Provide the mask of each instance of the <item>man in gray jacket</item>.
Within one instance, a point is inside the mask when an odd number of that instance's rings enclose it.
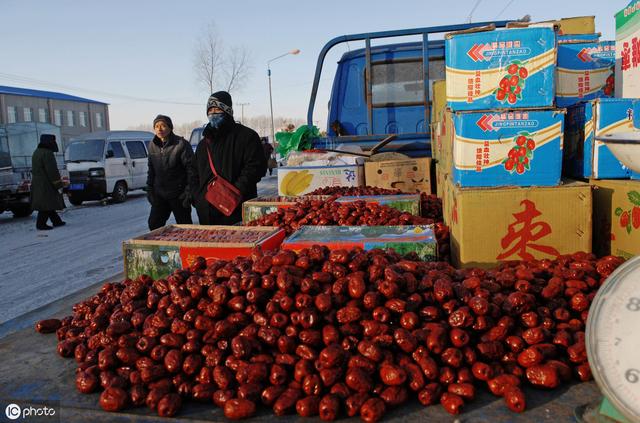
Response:
[[[192,197],[190,191],[193,179],[192,163],[193,151],[191,145],[183,138],[174,134],[172,121],[168,116],[158,115],[153,121],[155,136],[149,144],[147,191],[148,199],[151,205],[151,209],[148,221],[149,229],[153,230],[165,225],[172,212],[177,224],[192,224],[191,213],[191,205]]]

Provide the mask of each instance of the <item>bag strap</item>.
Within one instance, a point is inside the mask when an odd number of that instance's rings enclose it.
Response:
[[[218,178],[218,173],[217,173],[215,168],[213,164],[209,148],[209,146],[206,146],[210,167],[213,173],[214,177]]]

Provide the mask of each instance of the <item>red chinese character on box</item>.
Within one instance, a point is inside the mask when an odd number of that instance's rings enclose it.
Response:
[[[515,254],[523,260],[533,260],[535,257],[527,250],[531,249],[556,258],[560,254],[554,247],[536,243],[538,241],[552,233],[552,228],[550,224],[542,220],[534,221],[538,217],[542,216],[542,213],[536,209],[536,204],[529,200],[524,200],[519,204],[524,206],[524,210],[513,214],[515,221],[508,226],[508,232],[501,240],[501,246],[504,251],[495,258],[498,260],[504,260],[509,258]]]
[[[496,42],[492,42],[491,45],[493,49],[499,48],[498,47],[498,43]]]
[[[501,49],[505,48],[505,42],[501,41],[503,42],[499,42],[499,48],[501,48]]]
[[[517,40],[513,42],[513,46],[516,48],[519,48],[521,45],[520,41],[517,41]]]
[[[488,161],[490,157],[490,156],[488,152],[484,152],[486,153],[483,153],[483,160],[484,160]]]
[[[500,119],[502,120],[506,120],[507,118],[507,117],[506,113],[501,113],[500,115]]]
[[[513,42],[511,41],[507,41],[506,44],[506,48],[512,48],[513,46]]]
[[[516,112],[514,115],[514,116],[516,120],[520,120],[522,117],[522,116],[521,112]]]
[[[476,70],[475,75],[478,79],[481,75],[481,74],[480,70]]]
[[[490,144],[488,140],[485,140],[483,144],[484,147],[487,148],[488,148]]]
[[[623,48],[621,54],[621,67],[622,71],[626,71],[630,69],[631,67],[631,51],[629,47],[629,43],[628,42],[624,42],[623,44]]]
[[[475,91],[475,95],[478,96],[480,96],[481,92],[479,89],[476,89]]]
[[[632,64],[633,68],[637,68],[640,63],[640,41],[637,37],[633,37],[632,40],[631,54],[632,60]]]
[[[528,112],[523,112],[522,115],[522,119],[528,119]]]

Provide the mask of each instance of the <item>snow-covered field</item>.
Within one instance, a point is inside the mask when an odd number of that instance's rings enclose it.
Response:
[[[35,227],[36,212],[30,218],[14,219],[9,212],[0,214],[0,324],[91,285],[123,271],[122,241],[148,231],[147,220],[150,206],[143,191],[133,191],[125,203],[103,205],[99,202],[87,202],[80,206],[68,206],[61,215],[68,225],[48,231],[37,231]],[[275,195],[277,179],[275,175],[264,179],[258,185],[259,195]],[[197,216],[193,208],[193,221],[197,224]],[[168,223],[175,223],[172,217]]]

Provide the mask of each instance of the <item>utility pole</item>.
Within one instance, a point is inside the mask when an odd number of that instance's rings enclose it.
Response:
[[[244,124],[244,106],[247,106],[251,104],[247,102],[248,103],[237,103],[237,105],[241,107],[241,123]]]

